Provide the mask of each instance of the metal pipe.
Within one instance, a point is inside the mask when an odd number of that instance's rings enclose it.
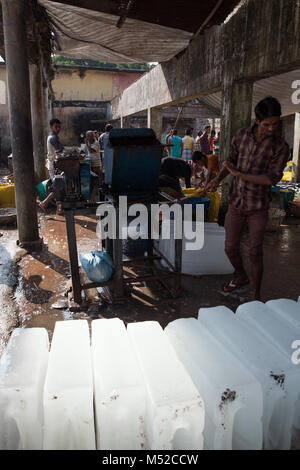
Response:
[[[201,25],[196,32],[193,37],[193,39],[199,36],[202,31],[219,8],[223,2],[223,0],[219,0],[211,12],[205,20]]]

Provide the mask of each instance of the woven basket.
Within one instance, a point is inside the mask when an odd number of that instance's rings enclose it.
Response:
[[[300,218],[300,202],[289,202],[289,206],[290,214],[296,216],[294,217]]]

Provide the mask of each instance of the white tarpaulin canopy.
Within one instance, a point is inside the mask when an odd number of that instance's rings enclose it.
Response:
[[[47,0],[39,0],[39,4],[46,8],[47,13],[52,24],[52,28],[55,34],[58,54],[76,58],[87,58],[117,63],[140,62],[162,62],[170,59],[187,46],[193,34],[190,32],[134,19],[128,18],[121,28],[116,27],[118,16],[77,7]]]

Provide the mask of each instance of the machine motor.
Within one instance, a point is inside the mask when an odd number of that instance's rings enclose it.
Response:
[[[57,173],[54,178],[53,187],[56,200],[67,203],[87,201],[90,197],[91,193],[91,183],[90,164],[84,161],[80,161],[80,158],[78,154],[72,153],[74,154],[65,154],[57,157],[54,163],[54,167]]]

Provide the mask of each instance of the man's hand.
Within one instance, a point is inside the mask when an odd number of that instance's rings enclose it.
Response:
[[[205,191],[210,192],[216,192],[218,187],[220,183],[218,177],[216,177],[210,181],[205,187]]]
[[[223,168],[225,168],[234,176],[239,176],[240,174],[240,173],[236,168],[234,165],[227,161],[226,160],[223,164]]]

